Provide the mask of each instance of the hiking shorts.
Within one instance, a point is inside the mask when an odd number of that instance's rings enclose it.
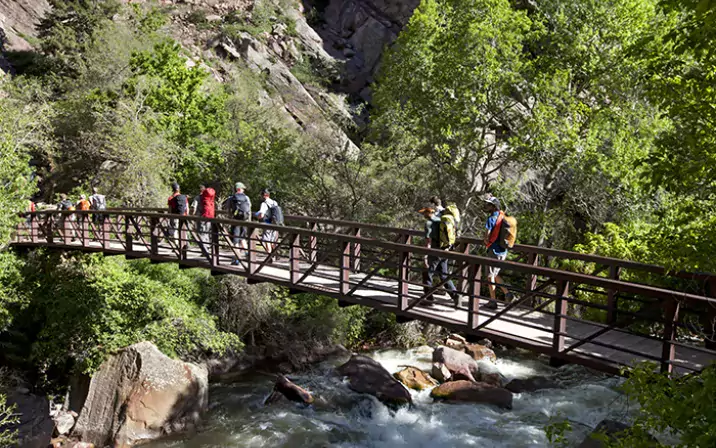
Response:
[[[487,266],[488,268],[488,278],[493,279],[498,276],[501,269],[500,267],[491,266]],[[488,250],[488,258],[491,258],[503,261],[506,259],[507,251],[499,255],[492,250]]]
[[[261,241],[266,242],[275,242],[277,239],[278,234],[276,230],[269,230],[267,229],[263,231]]]

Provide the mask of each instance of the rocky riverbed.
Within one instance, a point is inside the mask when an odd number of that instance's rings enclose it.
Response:
[[[622,379],[596,373],[578,366],[565,366],[556,370],[532,355],[511,351],[498,354],[495,362],[487,358],[477,371],[477,383],[459,377],[459,383],[471,390],[470,384],[484,384],[484,378],[491,378],[503,398],[509,394],[510,402],[475,399],[479,395],[467,391],[468,401],[435,396],[435,385],[405,391],[412,404],[403,406],[365,392],[365,384],[356,386],[355,379],[345,378],[347,357],[332,359],[299,374],[289,375],[290,380],[312,394],[312,405],[300,404],[283,398],[264,404],[274,390],[276,375],[254,373],[232,384],[215,384],[210,391],[210,410],[199,432],[178,439],[155,442],[149,446],[154,448],[243,447],[438,447],[541,447],[549,445],[544,430],[551,417],[566,416],[575,428],[569,435],[571,445],[576,446],[604,419],[628,420],[627,403],[616,389]],[[429,376],[436,367],[434,348],[422,347],[411,350],[382,350],[364,354],[392,376],[410,366]],[[415,370],[406,377],[420,376]],[[388,381],[384,376],[380,376],[377,382]]]

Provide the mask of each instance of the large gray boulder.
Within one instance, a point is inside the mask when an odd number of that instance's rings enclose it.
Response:
[[[479,375],[479,367],[477,362],[469,355],[461,351],[456,350],[452,348],[443,346],[439,346],[434,351],[432,361],[435,363],[441,363],[451,372],[453,380],[458,379],[464,379],[475,382]]]
[[[522,379],[519,378],[511,380],[505,387],[514,393],[535,392],[533,391],[544,389],[555,389],[561,387],[555,381],[543,376],[538,376]]]
[[[601,441],[604,436],[609,442],[614,443],[628,435],[628,432],[631,428],[631,426],[618,421],[606,419],[599,423],[595,429],[581,443],[578,448],[604,448],[605,444]],[[658,446],[658,442],[655,438],[651,437],[654,446]]]
[[[412,403],[412,399],[409,391],[384,368],[376,361],[366,356],[358,355],[353,355],[346,363],[336,368],[336,372],[340,375],[349,378],[349,387],[356,392],[369,394],[374,396],[387,405],[398,406]]]
[[[18,415],[19,423],[1,429],[17,430],[17,436],[18,446],[24,448],[45,448],[50,443],[53,431],[55,425],[50,415],[50,405],[48,399],[43,396],[39,396],[29,393],[26,389],[16,391],[8,395],[8,405],[15,405],[14,413]]]
[[[208,407],[208,374],[206,368],[172,359],[163,354],[150,342],[142,342],[126,348],[106,361],[92,377],[87,396],[72,434],[82,441],[91,443],[99,447],[110,445],[117,447],[127,447],[171,434],[194,429],[200,421],[202,414]]]

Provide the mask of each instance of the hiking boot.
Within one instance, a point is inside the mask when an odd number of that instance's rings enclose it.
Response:
[[[239,259],[236,258],[235,257],[231,263],[231,265],[238,266],[241,264]]]
[[[515,301],[516,298],[515,298],[514,294],[510,291],[505,294],[505,301],[509,303]]]
[[[459,294],[456,293],[450,294],[453,301],[453,305],[455,309],[458,309],[460,306],[461,302],[461,298]]]
[[[435,304],[436,304],[434,299],[430,298],[431,299],[427,299],[422,302],[422,305],[425,307],[431,308],[435,306]]]
[[[489,303],[483,306],[483,308],[490,310],[495,310],[499,307],[498,306],[496,301],[490,301]]]

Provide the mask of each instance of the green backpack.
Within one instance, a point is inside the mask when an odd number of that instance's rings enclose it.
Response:
[[[453,247],[457,238],[458,229],[460,221],[460,212],[455,204],[449,204],[443,212],[441,216],[440,233],[440,248],[444,250],[451,250]]]

